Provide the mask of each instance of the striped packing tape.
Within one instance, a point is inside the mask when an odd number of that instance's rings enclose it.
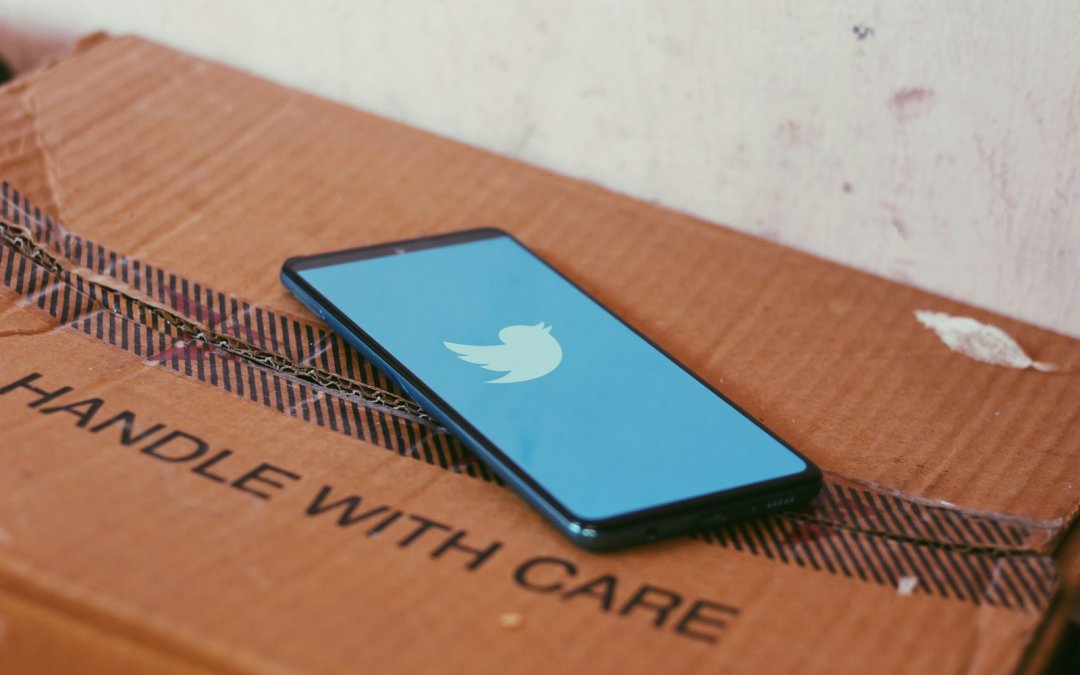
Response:
[[[359,354],[319,323],[259,306],[97,244],[68,230],[5,184],[0,185],[0,276],[4,284],[50,315],[60,325],[69,326],[142,359],[279,412],[457,473],[501,483],[490,471]],[[1040,548],[1052,540],[1058,526],[1000,515],[970,512],[947,505],[922,502],[832,475],[811,507],[695,533],[697,540],[795,565],[918,593],[1020,609],[1043,608],[1058,586],[1055,563]]]

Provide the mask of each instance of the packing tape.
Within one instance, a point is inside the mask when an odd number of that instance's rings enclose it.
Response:
[[[293,417],[458,473],[502,484],[496,476],[358,353],[318,323],[259,306],[87,240],[58,223],[4,182],[0,186],[0,280],[53,318],[58,326],[79,330],[143,360]],[[809,507],[694,533],[697,540],[791,564],[892,587],[904,595],[920,593],[975,603],[1041,611],[1056,591],[1058,583],[1055,561],[1043,552],[1061,528],[1062,521],[1034,521],[1006,514],[976,512],[893,492],[829,472],[822,492]]]

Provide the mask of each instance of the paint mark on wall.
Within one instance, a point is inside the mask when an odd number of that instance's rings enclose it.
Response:
[[[872,27],[862,24],[853,25],[852,31],[859,41],[863,41],[870,37],[874,36],[874,30]]]
[[[906,224],[898,217],[894,217],[890,221],[891,226],[902,239],[908,239],[908,232]]]
[[[905,122],[920,116],[928,112],[933,108],[936,96],[934,90],[921,87],[909,87],[897,90],[889,99],[889,105],[898,121]]]
[[[813,126],[805,125],[805,126],[794,120],[788,120],[777,126],[777,135],[783,144],[791,149],[797,149],[815,144],[822,136],[821,130]]]
[[[1031,368],[1043,372],[1054,372],[1060,369],[1056,365],[1037,361],[1029,357],[1015,340],[1002,330],[994,326],[982,323],[972,318],[952,316],[944,313],[918,309],[914,313],[917,320],[928,329],[932,329],[947,346],[954,351],[981,362],[1019,369]]]
[[[900,210],[893,204],[886,202],[880,202],[889,214],[889,223],[891,226],[902,239],[907,240],[909,236],[908,228],[901,216]]]

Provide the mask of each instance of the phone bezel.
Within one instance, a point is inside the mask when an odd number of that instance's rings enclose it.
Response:
[[[647,336],[643,334],[509,233],[497,228],[478,228],[289,258],[282,266],[282,281],[307,305],[334,328],[345,328],[344,338],[370,358],[424,405],[434,417],[464,438],[458,438],[503,478],[525,492],[526,498],[564,529],[575,542],[591,548],[605,548],[670,536],[688,530],[700,517],[731,512],[733,519],[764,513],[774,509],[752,507],[752,513],[733,513],[739,509],[748,510],[758,497],[780,500],[790,495],[795,496],[795,503],[807,501],[815,495],[822,482],[820,470],[805,456]],[[362,260],[409,253],[431,248],[457,245],[497,237],[507,237],[647,343],[803,461],[806,467],[802,472],[597,520],[580,517],[555,498],[444,400],[300,275],[303,270]]]

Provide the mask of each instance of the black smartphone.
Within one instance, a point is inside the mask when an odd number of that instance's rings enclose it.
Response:
[[[282,281],[299,299],[384,372],[576,544],[592,549],[607,549],[639,543],[791,507],[814,498],[822,482],[816,466],[507,233],[497,229],[478,229],[290,259],[283,264]]]

